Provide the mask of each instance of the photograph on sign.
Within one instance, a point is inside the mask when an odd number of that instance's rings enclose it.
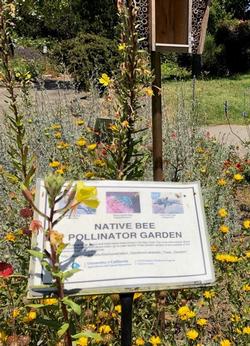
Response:
[[[203,206],[200,187],[199,183],[134,182],[124,181],[88,181],[87,185],[96,186],[100,205],[95,209],[90,208],[83,205],[78,205],[77,209],[67,213],[65,217],[58,223],[57,230],[64,234],[64,242],[69,245],[62,251],[60,266],[62,271],[73,269],[80,269],[72,277],[65,281],[65,290],[70,294],[90,294],[137,291],[146,291],[167,288],[198,286],[214,283],[214,274]],[[30,266],[29,295],[35,297],[52,291],[50,274],[41,265],[39,259],[32,257]],[[46,192],[43,181],[39,181],[37,188],[37,207],[48,216],[49,210]],[[41,251],[50,250],[44,232],[40,231],[32,240],[33,248]],[[41,216],[36,217],[43,223],[46,230],[46,223]]]

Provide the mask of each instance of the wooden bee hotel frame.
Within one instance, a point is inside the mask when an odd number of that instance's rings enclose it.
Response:
[[[140,35],[145,38],[148,46],[151,51],[171,51],[188,53],[201,54],[203,50],[208,20],[210,0],[135,0],[138,8],[138,20]]]

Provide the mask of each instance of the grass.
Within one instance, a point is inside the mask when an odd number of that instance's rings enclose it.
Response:
[[[231,124],[244,125],[250,125],[250,73],[229,78],[225,78],[209,80],[197,80],[195,84],[195,95],[198,106],[198,115],[202,118],[204,123],[211,125],[218,125],[228,123],[224,113],[224,104],[226,100],[228,103],[228,113]],[[165,109],[167,115],[173,115],[180,99],[183,97],[186,107],[191,107],[192,104],[193,84],[192,80],[186,81],[174,81],[164,82],[163,87],[163,102]],[[244,118],[243,112],[246,112],[247,117]]]

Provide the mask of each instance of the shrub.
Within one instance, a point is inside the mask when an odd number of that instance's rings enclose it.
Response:
[[[84,89],[88,89],[90,85],[89,82],[92,77],[97,76],[104,72],[108,74],[116,67],[118,60],[117,48],[115,42],[103,37],[95,35],[81,33],[76,38],[63,41],[54,48],[53,54],[57,61],[66,67],[79,87]]]
[[[203,58],[203,70],[213,75],[219,75],[217,76],[225,75],[227,72],[227,68],[225,58],[224,48],[223,45],[217,45],[214,36],[208,33],[206,37],[205,45],[204,49]]]
[[[163,80],[172,79],[183,79],[190,78],[192,73],[185,68],[180,66],[175,62],[170,60],[168,60],[162,64],[162,76]]]

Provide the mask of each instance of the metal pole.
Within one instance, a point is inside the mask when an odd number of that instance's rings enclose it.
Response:
[[[132,346],[132,317],[133,299],[134,293],[122,293],[121,295],[120,293],[121,309],[121,346]]]
[[[153,90],[154,94],[152,97],[152,127],[153,149],[153,175],[155,181],[163,181],[163,170],[162,147],[162,107],[161,84],[161,59],[160,52],[155,52],[151,51],[151,64],[155,77],[153,84]]]

